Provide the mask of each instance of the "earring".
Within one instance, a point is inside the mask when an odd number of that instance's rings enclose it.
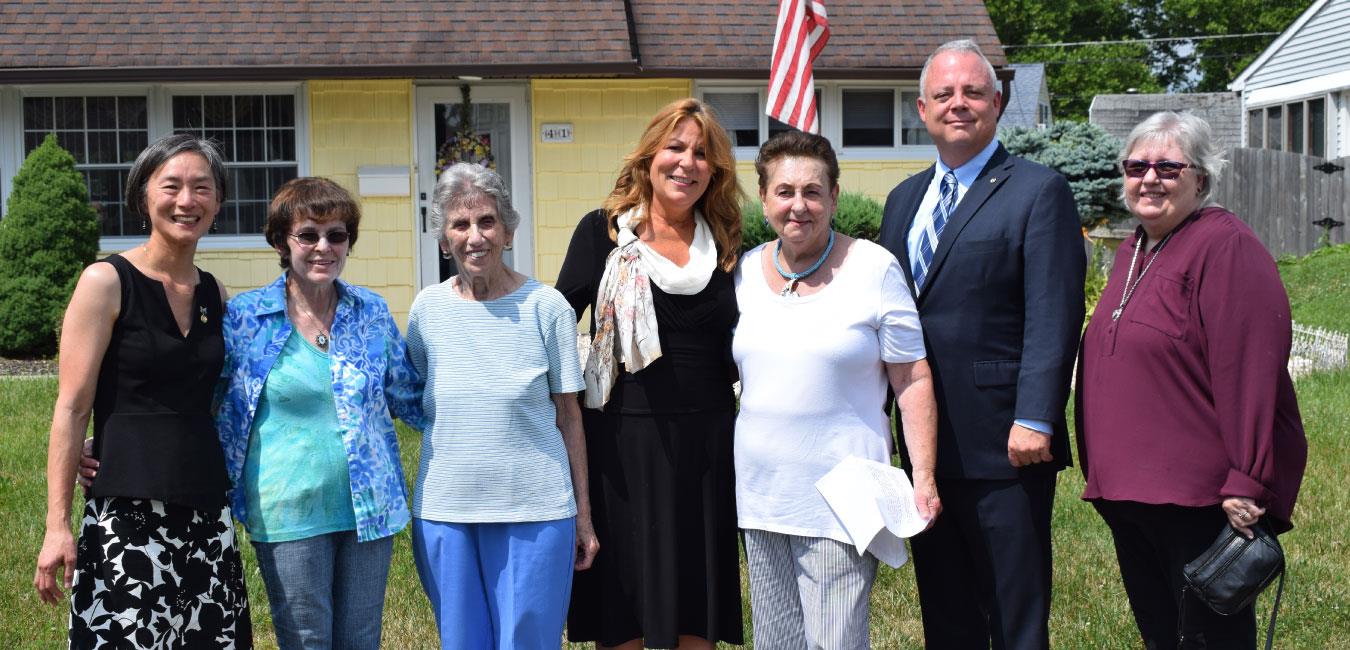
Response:
[[[440,256],[441,258],[446,260],[450,260],[452,257],[450,253],[444,250],[440,250]]]
[[[142,232],[148,232],[148,219],[143,218],[142,221]]]
[[[504,246],[504,250],[509,251],[513,250],[513,245],[511,244],[506,244],[508,245]]]
[[[218,233],[218,222],[213,220],[211,225],[209,229],[209,233],[214,234]]]
[[[770,222],[767,217],[763,217],[763,222],[765,226],[771,228],[771,226]]]

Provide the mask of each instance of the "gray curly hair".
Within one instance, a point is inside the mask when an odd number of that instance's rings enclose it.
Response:
[[[465,163],[456,163],[442,172],[433,190],[430,212],[431,225],[435,229],[438,241],[446,242],[445,228],[447,212],[468,205],[485,195],[495,203],[497,215],[509,234],[514,234],[521,217],[511,204],[510,195],[501,176],[494,171],[477,164]]]

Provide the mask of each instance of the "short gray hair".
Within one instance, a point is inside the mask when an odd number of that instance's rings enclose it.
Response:
[[[1119,158],[1124,159],[1139,145],[1149,143],[1171,143],[1178,147],[1189,163],[1196,166],[1198,173],[1204,177],[1199,196],[1202,205],[1208,204],[1215,184],[1220,180],[1223,170],[1227,163],[1222,149],[1216,146],[1212,138],[1211,129],[1206,120],[1188,112],[1161,111],[1153,114],[1135,127],[1125,139]]]
[[[930,66],[939,55],[950,52],[975,54],[981,60],[987,72],[990,84],[997,92],[1001,92],[999,88],[995,70],[978,45],[971,39],[958,39],[941,44],[928,58],[922,69],[919,81],[920,89],[920,95],[924,96],[926,92],[926,82]]]
[[[218,147],[213,141],[185,133],[175,133],[161,138],[153,142],[140,153],[130,169],[126,183],[125,205],[133,214],[147,219],[146,204],[148,184],[158,169],[175,156],[185,153],[194,153],[203,157],[207,163],[215,183],[218,201],[222,204],[227,200],[229,183],[224,159]]]
[[[477,164],[467,163],[456,163],[442,172],[434,188],[430,210],[431,225],[435,229],[438,241],[445,242],[446,212],[467,205],[484,196],[490,198],[495,204],[497,215],[509,234],[514,234],[520,221],[520,216],[511,204],[510,195],[501,176],[494,171]]]

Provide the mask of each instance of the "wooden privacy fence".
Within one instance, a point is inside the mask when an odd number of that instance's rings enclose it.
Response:
[[[1347,230],[1350,226],[1350,157],[1329,160],[1287,152],[1259,149],[1237,148],[1228,150],[1230,165],[1215,188],[1213,199],[1232,211],[1249,224],[1274,256],[1307,254],[1316,248],[1324,231],[1312,223],[1327,217],[1349,224],[1331,230],[1330,243],[1335,244],[1347,242]],[[1326,174],[1313,167],[1324,162],[1331,162],[1344,169]]]

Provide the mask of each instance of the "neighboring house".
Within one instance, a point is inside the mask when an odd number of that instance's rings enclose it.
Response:
[[[1043,63],[1022,63],[1008,65],[1016,73],[1011,84],[1010,95],[1006,101],[1004,111],[998,124],[1002,127],[1026,127],[1047,128],[1053,123],[1051,112],[1050,97],[1045,77],[1045,67]]]
[[[1317,0],[1228,86],[1241,95],[1245,117],[1243,129],[1246,146],[1293,152],[1326,158],[1350,157],[1350,0]]]
[[[120,208],[129,164],[149,140],[183,129],[222,140],[234,175],[229,200],[198,254],[199,263],[222,279],[233,292],[266,284],[280,271],[260,235],[269,196],[283,181],[298,175],[329,176],[359,195],[364,211],[361,233],[344,277],[382,292],[401,321],[419,288],[442,280],[445,271],[424,215],[443,144],[457,131],[462,85],[471,89],[473,124],[509,184],[522,217],[511,262],[517,269],[552,284],[577,221],[609,194],[617,170],[655,110],[674,99],[695,94],[714,105],[735,140],[740,183],[750,197],[757,192],[752,160],[759,144],[779,127],[762,115],[777,6],[764,0],[596,1],[582,2],[427,3],[402,1],[293,2],[0,2],[0,198],[6,198],[23,155],[51,131],[74,153],[102,217],[103,251],[125,250],[144,241],[141,223]],[[822,130],[840,151],[843,187],[882,199],[897,182],[929,165],[936,154],[916,113],[917,79],[927,55],[940,43],[965,36],[982,44],[1005,84],[1012,75],[984,6],[978,0],[856,0],[829,6],[832,37],[815,66]]]
[[[1235,93],[1221,92],[1215,93],[1172,94],[1108,94],[1095,96],[1089,108],[1089,122],[1098,125],[1112,135],[1124,139],[1136,125],[1155,112],[1167,110],[1179,112],[1189,112],[1206,120],[1210,125],[1214,141],[1222,149],[1243,146],[1242,131],[1242,108],[1240,99]]]

